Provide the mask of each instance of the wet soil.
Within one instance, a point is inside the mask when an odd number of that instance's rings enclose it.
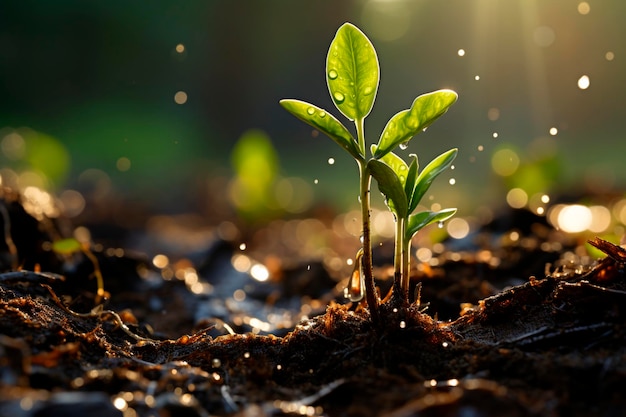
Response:
[[[0,275],[0,416],[274,416],[285,415],[372,416],[618,416],[626,414],[626,343],[626,280],[624,275],[625,249],[598,239],[592,242],[608,256],[593,262],[581,254],[579,243],[550,229],[542,219],[522,212],[511,213],[483,228],[466,248],[452,242],[438,256],[438,263],[414,264],[414,285],[422,284],[421,300],[406,308],[381,305],[381,326],[373,326],[365,304],[346,304],[337,293],[337,283],[323,265],[306,261],[280,270],[283,279],[252,288],[248,274],[230,274],[228,280],[215,275],[231,263],[233,245],[217,239],[197,269],[200,283],[213,288],[209,297],[206,291],[194,291],[188,279],[167,279],[146,258],[126,252],[94,250],[109,295],[104,303],[97,303],[93,278],[95,264],[81,253],[61,256],[48,248],[53,228],[49,219],[37,219],[26,212],[19,198],[5,193],[2,202],[4,240],[0,246],[3,271]],[[310,302],[307,317],[293,313],[294,324],[260,331],[252,319],[265,320],[259,312],[289,316],[289,311],[301,311],[304,294]],[[235,308],[225,299],[238,284],[248,288],[248,300],[263,303],[261,310]],[[379,252],[377,271],[381,276],[387,258]],[[384,279],[379,280],[382,292],[390,285]]]

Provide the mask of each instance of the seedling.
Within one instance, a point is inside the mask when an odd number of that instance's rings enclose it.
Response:
[[[371,176],[375,176],[381,190],[386,197],[388,206],[396,217],[397,227],[395,264],[397,272],[395,289],[406,299],[404,287],[408,288],[408,266],[410,238],[425,225],[446,219],[454,213],[451,208],[437,213],[428,212],[411,215],[422,197],[436,176],[450,165],[456,154],[456,149],[437,158],[418,175],[417,157],[408,165],[391,151],[400,145],[405,146],[413,137],[426,129],[456,101],[458,95],[450,90],[440,90],[417,97],[410,109],[399,112],[390,119],[383,131],[377,144],[372,147],[372,157],[367,157],[364,121],[372,109],[379,86],[380,70],[377,55],[373,45],[364,33],[348,22],[340,27],[331,43],[326,59],[326,79],[331,99],[338,110],[355,125],[356,138],[345,125],[324,109],[303,101],[292,99],[281,100],[280,104],[293,115],[327,135],[353,157],[358,165],[360,177],[360,199],[362,219],[362,248],[357,259],[355,272],[348,291],[356,301],[359,292],[363,287],[373,321],[377,323],[379,301],[375,286],[372,269],[370,214],[370,196]]]

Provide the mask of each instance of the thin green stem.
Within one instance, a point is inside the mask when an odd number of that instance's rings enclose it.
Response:
[[[370,194],[371,176],[365,162],[359,162],[361,178],[361,190],[360,194],[362,219],[362,245],[363,253],[362,260],[365,289],[367,302],[369,307],[372,320],[377,325],[379,321],[378,316],[378,297],[376,290],[373,274],[372,249],[371,241],[370,218]]]
[[[402,260],[403,264],[402,269],[402,275],[403,279],[402,286],[402,292],[404,300],[408,303],[410,302],[409,294],[410,278],[410,262],[411,256],[410,252],[411,244],[411,239],[406,237],[406,223],[404,226],[402,242]]]
[[[395,234],[394,247],[394,279],[393,290],[396,294],[396,298],[402,294],[396,293],[402,290],[403,286],[403,277],[404,273],[403,268],[403,240],[404,218],[396,218],[395,226],[396,226]]]
[[[370,197],[371,175],[367,166],[365,148],[364,125],[364,118],[355,120],[359,148],[363,159],[357,160],[359,166],[360,178],[360,199],[362,219],[362,245],[363,253],[362,260],[366,299],[369,307],[371,318],[375,325],[379,325],[379,314],[378,310],[379,302],[374,280],[373,273],[372,251],[370,221]]]

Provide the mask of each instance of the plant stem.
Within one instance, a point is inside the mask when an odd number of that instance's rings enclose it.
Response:
[[[402,268],[403,272],[402,274],[403,280],[402,290],[403,298],[407,304],[410,303],[409,293],[410,281],[410,261],[411,257],[410,253],[411,243],[411,239],[405,237],[406,231],[406,223],[405,223],[402,231],[403,235],[402,242],[402,260],[403,264]]]
[[[377,325],[379,321],[378,308],[378,300],[373,273],[372,250],[371,241],[370,218],[370,194],[371,176],[367,167],[366,163],[363,161],[359,163],[361,181],[360,184],[360,193],[362,220],[362,245],[363,253],[362,260],[366,298],[374,324]]]
[[[404,219],[399,217],[395,218],[395,226],[396,226],[394,242],[394,279],[393,288],[394,298],[397,299],[403,300],[403,281],[404,273],[403,269],[404,265],[403,260],[403,253]]]
[[[359,166],[360,180],[360,200],[362,219],[362,246],[363,252],[362,261],[366,298],[372,320],[376,327],[379,323],[379,314],[378,309],[379,303],[373,275],[372,249],[371,240],[370,217],[370,197],[371,175],[367,166],[364,130],[364,118],[360,118],[355,120],[359,149],[363,159],[357,160]]]

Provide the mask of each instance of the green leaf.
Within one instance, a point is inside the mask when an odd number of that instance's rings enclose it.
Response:
[[[363,159],[365,155],[361,155],[355,140],[349,131],[342,123],[329,113],[322,109],[316,106],[303,101],[292,99],[284,99],[280,101],[280,105],[293,115],[308,124],[324,133],[352,155],[356,159]]]
[[[405,239],[410,240],[421,229],[435,222],[442,222],[453,216],[457,210],[456,208],[448,208],[437,212],[429,211],[420,212],[409,216],[406,229]]]
[[[74,238],[66,238],[64,239],[57,240],[52,243],[52,250],[57,253],[64,255],[68,255],[82,251],[82,246],[80,242]]]
[[[349,23],[345,23],[338,30],[329,48],[326,64],[326,74],[329,91],[333,101],[342,114],[351,120],[363,119],[370,113],[376,96],[379,83],[379,62],[374,47],[368,38],[355,26]]]
[[[458,152],[458,148],[454,148],[446,152],[445,152],[434,159],[427,165],[419,175],[416,181],[415,188],[409,200],[409,212],[411,212],[415,209],[426,192],[429,188],[436,177],[450,166],[454,160]]]
[[[379,140],[377,152],[374,157],[379,159],[398,145],[407,142],[413,137],[428,127],[438,118],[445,113],[452,104],[456,101],[458,97],[457,93],[451,90],[440,90],[418,96],[414,101],[410,109],[401,111],[392,117],[384,128]]]
[[[409,171],[409,167],[402,158],[392,152],[387,154],[382,158],[380,160],[390,167],[393,170],[400,181],[402,186],[404,187],[406,183],[407,178]],[[376,150],[376,145],[371,145],[371,150],[374,154]]]
[[[380,192],[384,194],[386,198],[386,202],[390,210],[395,214],[397,218],[404,218],[408,215],[407,206],[408,206],[407,199],[402,183],[394,170],[382,161],[371,159],[373,160],[368,161],[368,168],[374,178],[376,179]]]
[[[415,154],[410,154],[409,157],[413,159],[410,163],[409,167],[409,171],[407,177],[405,185],[404,184],[405,189],[405,193],[409,202],[409,204],[414,191],[418,172],[419,165],[418,160],[418,156]],[[409,214],[414,208],[410,210],[410,203],[409,206]]]

